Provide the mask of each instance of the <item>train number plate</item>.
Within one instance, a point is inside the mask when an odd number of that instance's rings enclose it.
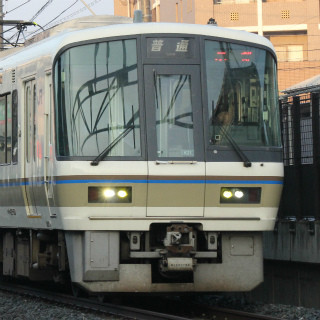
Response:
[[[171,258],[167,258],[168,266],[167,265],[168,271],[192,271],[193,269],[193,259],[191,258],[175,258],[169,257]]]

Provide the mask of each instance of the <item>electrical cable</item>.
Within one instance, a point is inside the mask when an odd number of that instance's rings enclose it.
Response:
[[[282,68],[284,69],[279,68],[278,71],[282,71],[284,72],[289,71],[287,72],[301,70],[306,70],[310,69],[315,70],[313,69],[318,69],[320,68],[320,64],[319,66],[308,67],[304,67],[290,68]]]
[[[56,20],[59,17],[68,10],[76,4],[79,0],[76,0],[76,1],[64,10],[57,16],[50,21],[42,27],[39,27],[43,30],[42,31],[46,30],[44,28],[49,24]],[[49,0],[37,13],[35,16],[39,15],[38,14],[39,12],[39,14],[44,10],[46,6],[50,4],[53,0]],[[37,30],[36,32],[30,33],[29,36],[30,36],[37,33]],[[13,38],[16,34],[13,36],[12,36]]]
[[[25,2],[13,9],[5,13],[5,14],[10,13],[15,10],[23,6],[31,1],[32,0],[29,0]]]
[[[41,9],[29,20],[34,21],[34,19],[38,17],[46,8],[46,7],[52,3],[54,1],[52,0],[48,0],[41,8]]]
[[[87,9],[84,5],[82,8],[77,10],[61,19],[56,22],[55,25],[58,24],[60,24],[64,22],[81,13],[87,10]],[[95,1],[91,1],[88,5],[90,7],[92,7],[98,3],[102,1],[103,0],[93,0]]]
[[[54,21],[58,18],[64,13],[76,4],[79,0],[77,0],[67,8],[64,10],[57,16],[53,19],[43,26],[44,28],[49,24]]]
[[[87,10],[87,9],[84,5],[81,9],[77,10],[65,17],[57,21],[51,26],[50,25],[48,26],[51,22],[49,22],[43,27],[48,27],[44,29],[46,30],[54,26],[62,23],[79,14],[82,12]],[[92,0],[88,5],[89,7],[93,7],[96,4],[102,1],[103,0]],[[28,33],[28,37],[32,36],[40,32],[41,31],[37,31],[39,30],[31,32]]]

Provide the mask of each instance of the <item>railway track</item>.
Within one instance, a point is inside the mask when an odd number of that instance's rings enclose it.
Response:
[[[223,308],[213,307],[209,307],[208,310],[210,310],[210,319],[217,320],[280,320],[279,318],[271,317],[272,316],[261,315],[255,314],[237,310]]]
[[[265,315],[261,315],[253,313],[246,312],[238,310],[211,306],[210,305],[191,301],[190,298],[186,300],[183,298],[173,299],[169,297],[164,298],[158,297],[155,304],[153,301],[155,298],[145,297],[142,302],[141,299],[131,299],[130,305],[138,305],[144,309],[147,309],[155,311],[164,310],[170,314],[174,314],[178,316],[182,316],[189,319],[204,320],[208,319],[213,320],[280,320],[279,318]]]
[[[49,291],[44,289],[34,288],[24,285],[12,283],[0,282],[0,290],[31,297],[35,297],[50,302],[56,303],[60,305],[67,305],[73,308],[77,307],[86,310],[101,313],[101,315],[110,316],[114,319],[121,319],[162,320],[166,319],[179,320],[193,319],[228,320],[278,320],[278,318],[223,308],[211,307],[210,306],[196,303],[191,303],[187,305],[182,301],[176,301],[163,299],[157,299],[157,303],[148,303],[149,299],[143,299],[144,302],[139,303],[139,299],[134,301],[140,308],[108,303],[103,303],[95,299],[81,298],[62,293]],[[158,312],[164,310],[169,313]]]
[[[50,292],[44,289],[32,288],[24,285],[8,283],[0,283],[0,290],[22,295],[39,298],[47,301],[70,306],[98,312],[102,314],[114,316],[114,319],[131,319],[154,320],[185,320],[189,318],[166,314],[148,310],[108,303],[104,303],[91,299],[75,297],[57,292]]]

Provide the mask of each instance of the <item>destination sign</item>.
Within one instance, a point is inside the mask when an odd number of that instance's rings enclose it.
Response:
[[[184,38],[147,38],[147,58],[177,58],[182,59],[180,58],[187,59],[194,58],[194,39],[190,38],[182,37]]]

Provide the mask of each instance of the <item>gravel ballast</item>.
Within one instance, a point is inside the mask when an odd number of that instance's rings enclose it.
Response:
[[[114,316],[108,316],[91,312],[85,311],[80,308],[67,306],[68,305],[60,305],[56,303],[52,303],[38,298],[34,298],[27,296],[18,295],[4,291],[0,291],[0,319],[3,320],[40,320],[59,319],[68,320],[87,320],[110,319],[121,319]]]
[[[235,298],[234,296],[222,295],[206,295],[201,298],[202,302],[204,302],[213,306],[217,306],[223,308],[232,308],[238,310],[264,315],[266,315],[279,318],[279,319],[294,320],[320,320],[320,309],[293,306],[278,304],[266,304],[257,302],[255,303],[249,302],[244,299]]]
[[[36,319],[45,320],[54,319],[77,320],[121,319],[121,317],[117,317],[113,315],[110,316],[92,311],[92,312],[77,307],[73,307],[66,305],[60,305],[56,303],[49,302],[42,299],[19,295],[4,291],[0,291],[0,320],[32,320]],[[315,320],[320,319],[320,310],[318,309],[281,305],[257,303],[249,303],[244,299],[240,299],[228,296],[221,295],[206,295],[198,298],[200,302],[223,308],[232,308],[249,312],[276,317],[280,319],[295,320]]]

